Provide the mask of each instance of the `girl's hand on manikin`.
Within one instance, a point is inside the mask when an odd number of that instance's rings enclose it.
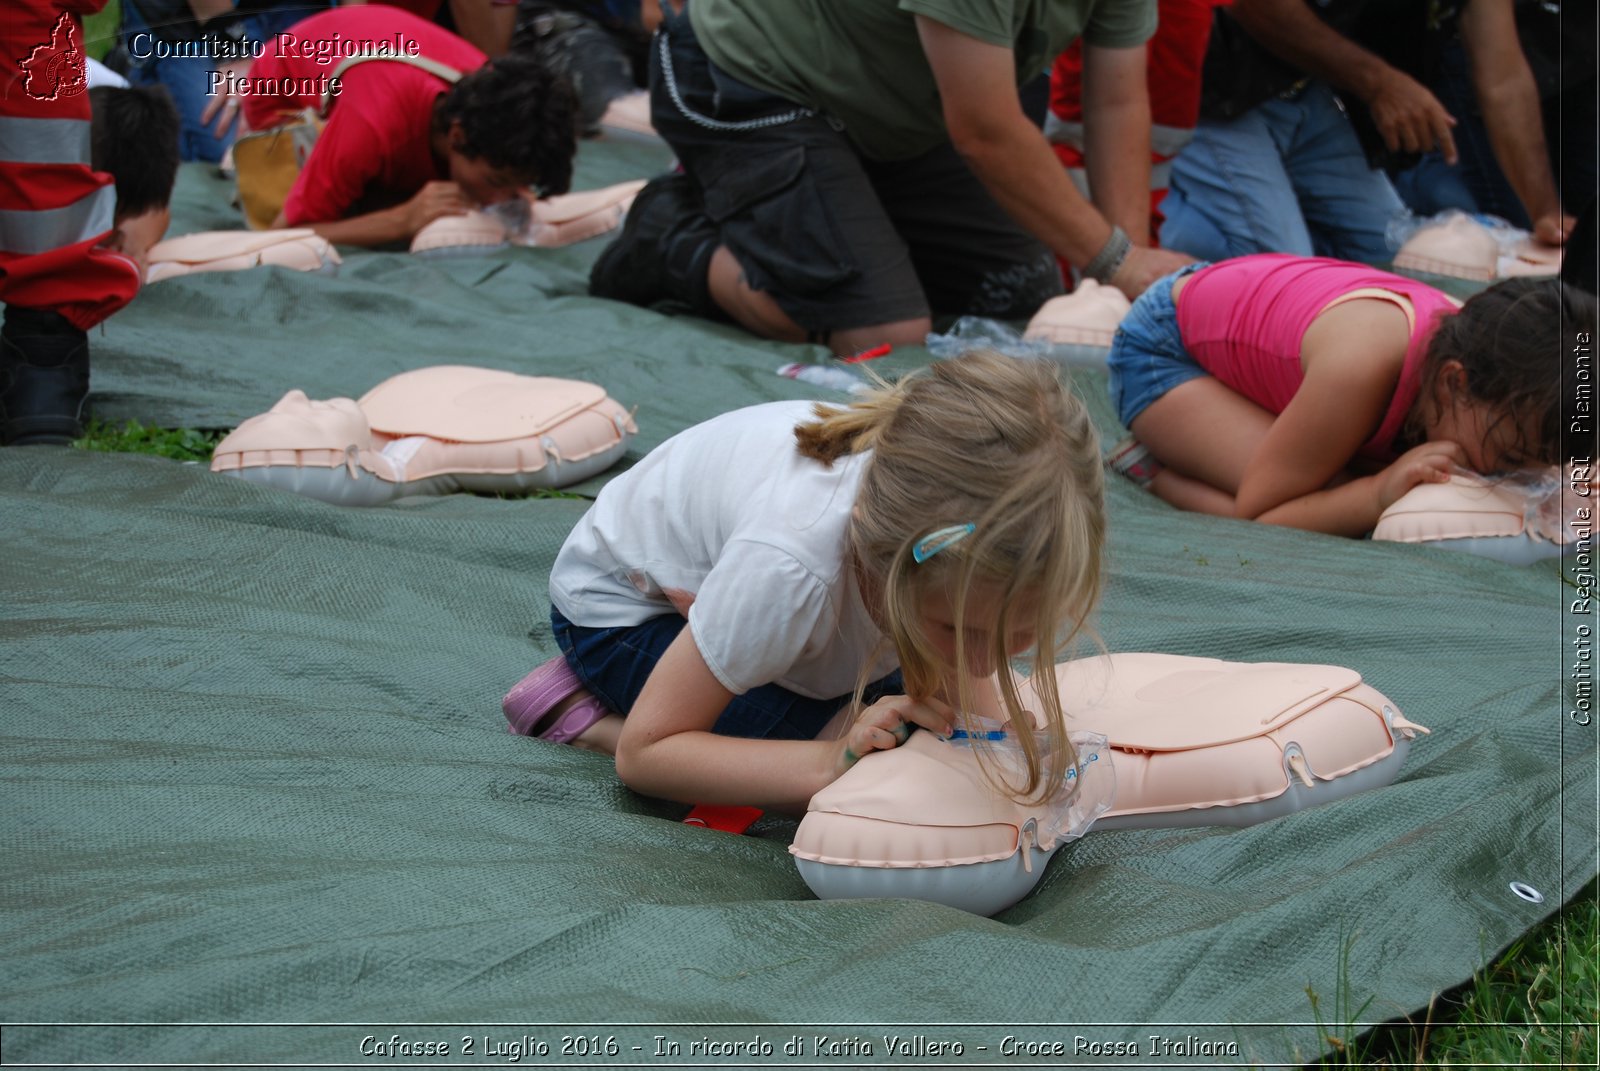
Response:
[[[1447,482],[1453,468],[1466,466],[1465,453],[1459,444],[1447,441],[1431,441],[1412,448],[1375,476],[1379,514],[1418,484]]]
[[[941,700],[932,698],[918,702],[904,695],[891,695],[880,699],[862,712],[848,732],[837,742],[835,774],[842,774],[864,755],[872,751],[893,749],[908,739],[913,725],[919,726],[941,735],[948,735],[953,729],[953,709]]]

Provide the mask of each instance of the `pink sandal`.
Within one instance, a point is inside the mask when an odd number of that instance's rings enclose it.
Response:
[[[570,743],[609,713],[597,698],[586,693],[550,723],[539,728],[550,712],[571,696],[583,690],[583,686],[565,659],[559,655],[529,673],[511,689],[502,701],[502,710],[509,723],[508,732],[536,737],[557,743]]]
[[[1107,468],[1131,480],[1143,489],[1149,489],[1154,478],[1164,467],[1144,445],[1130,435],[1112,448],[1104,460]]]

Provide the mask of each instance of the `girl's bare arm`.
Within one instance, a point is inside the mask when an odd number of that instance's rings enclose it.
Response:
[[[715,735],[711,729],[733,695],[710,671],[687,625],[664,653],[628,715],[617,747],[617,774],[631,788],[642,793],[688,803],[745,805],[795,813],[803,812],[811,797],[868,751],[895,747],[905,736],[894,728],[903,722],[914,722],[939,732],[949,728],[948,713],[898,695],[878,702],[839,739],[800,741],[750,739]]]
[[[1409,321],[1401,308],[1384,300],[1356,299],[1337,306],[1319,316],[1306,333],[1302,345],[1303,383],[1274,423],[1246,467],[1236,498],[1236,514],[1243,518],[1340,535],[1360,535],[1372,529],[1380,512],[1378,476],[1362,477],[1331,488],[1327,484],[1347,467],[1362,445],[1379,427],[1397,386],[1409,336]]]

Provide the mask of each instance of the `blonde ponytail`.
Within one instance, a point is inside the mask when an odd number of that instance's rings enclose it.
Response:
[[[905,386],[892,385],[873,373],[871,377],[877,388],[844,408],[817,403],[813,410],[816,420],[795,426],[796,447],[802,455],[829,465],[843,456],[873,450],[883,429],[892,422],[905,396]]]

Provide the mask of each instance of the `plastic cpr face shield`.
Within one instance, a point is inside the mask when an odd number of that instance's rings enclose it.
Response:
[[[1039,309],[1024,331],[1024,339],[1048,343],[1051,357],[1070,365],[1103,368],[1117,328],[1132,304],[1116,287],[1104,286],[1090,279],[1080,280],[1073,293],[1051,299]]]
[[[1576,472],[1553,467],[1491,478],[1457,469],[1446,483],[1421,483],[1385,510],[1371,535],[1374,540],[1413,543],[1460,551],[1519,565],[1561,556],[1582,529],[1575,511],[1590,504],[1593,497],[1565,492],[1576,485]]]
[[[1068,733],[1074,760],[1066,766],[1064,776],[1045,800],[1029,806],[1031,826],[1025,831],[1042,848],[1047,850],[1083,836],[1114,803],[1115,769],[1107,738],[1099,733],[1080,731]],[[987,763],[1003,784],[1020,789],[1026,785],[1027,761],[1022,745],[1004,724],[979,719],[972,730],[958,730],[949,737],[931,736],[945,746],[944,755],[962,763],[973,757],[981,765]],[[1054,757],[1049,752],[1047,739],[1041,732],[1035,739],[1047,766]],[[949,818],[951,800],[943,799],[932,806]],[[984,781],[983,790],[993,806],[995,793],[991,783]],[[1003,806],[1017,807],[1002,794]]]
[[[311,400],[301,390],[290,391],[268,412],[249,419],[217,444],[211,470],[341,505],[372,506],[408,495],[470,491],[518,493],[573,484],[604,471],[621,458],[637,430],[630,414],[595,384],[460,366],[438,366],[405,373],[379,384],[360,399]]]
[[[577,192],[538,200],[530,190],[520,196],[485,209],[438,218],[421,229],[413,239],[410,252],[421,255],[438,256],[491,252],[512,245],[531,247],[560,247],[605,234],[618,227],[645,181],[637,180],[595,190]]]
[[[1336,666],[1237,663],[1162,654],[1120,654],[1057,665],[1060,692],[1071,704],[1068,727],[1078,752],[1074,791],[1036,806],[1015,803],[983,776],[978,747],[1000,764],[1021,761],[998,740],[946,740],[919,730],[897,749],[869,754],[812,800],[790,849],[805,880],[821,898],[900,897],[927,900],[989,916],[1010,906],[1033,889],[1055,851],[1094,826],[1104,829],[1253,824],[1388,784],[1397,776],[1411,741],[1420,731],[1354,671]],[[1033,706],[1035,695],[1023,681],[1023,700]]]

